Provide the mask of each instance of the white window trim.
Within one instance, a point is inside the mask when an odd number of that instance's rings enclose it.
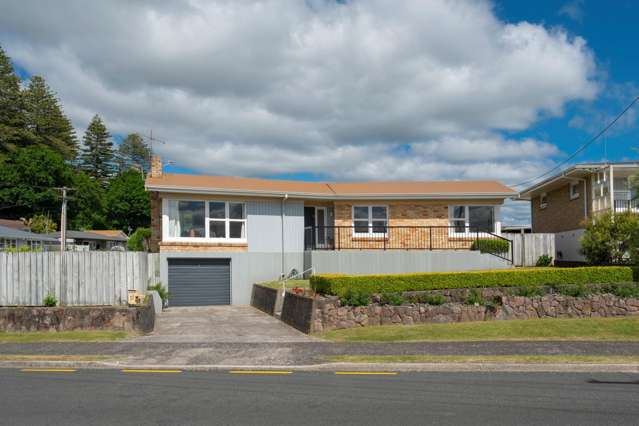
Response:
[[[388,205],[378,204],[360,204],[358,205],[353,205],[352,208],[351,214],[353,229],[353,237],[383,238],[386,238],[388,235],[389,217],[389,209]],[[373,228],[372,221],[379,221],[382,219],[373,219],[372,215],[372,211],[373,207],[383,207],[386,212],[385,224],[385,228],[387,232],[383,233],[373,233]],[[356,232],[355,221],[363,221],[363,219],[355,219],[354,211],[356,207],[368,207],[368,232],[364,233],[360,232]]]
[[[477,235],[477,232],[470,231],[469,212],[469,207],[489,207],[493,208],[493,215],[494,221],[493,226],[494,230],[493,234],[501,235],[500,207],[499,205],[483,204],[453,204],[448,206],[449,230],[449,236],[454,237],[468,237]],[[464,207],[464,218],[465,232],[456,232],[454,228],[453,221],[461,221],[462,219],[453,217],[454,211],[454,207]],[[478,234],[486,234],[488,233],[481,232]]]
[[[579,182],[574,182],[569,185],[570,200],[574,200],[580,198],[579,185],[580,187]]]
[[[247,207],[246,201],[240,200],[236,201],[218,200],[209,200],[186,198],[162,198],[162,242],[187,242],[200,243],[204,242],[217,243],[230,243],[243,244],[247,243],[248,232]],[[168,205],[169,201],[175,202],[184,201],[204,202],[205,206],[205,215],[204,219],[205,237],[169,237],[169,226]],[[225,221],[225,234],[230,236],[230,222],[244,222],[245,238],[210,238],[209,221]],[[209,218],[209,202],[225,202],[225,218],[221,219]],[[229,219],[229,203],[242,203],[244,206],[244,219]]]
[[[547,208],[548,204],[548,194],[546,193],[542,193],[540,196],[540,204],[539,208],[542,209],[543,209]],[[544,200],[545,198],[545,202]]]

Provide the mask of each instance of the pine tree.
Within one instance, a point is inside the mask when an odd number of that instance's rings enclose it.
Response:
[[[128,135],[121,143],[118,148],[118,163],[120,171],[125,171],[131,168],[135,168],[142,171],[146,174],[150,167],[150,160],[151,154],[149,146],[139,134],[134,133]]]
[[[44,145],[61,154],[65,159],[70,160],[75,158],[77,154],[77,141],[75,133],[70,121],[64,114],[61,106],[55,94],[49,87],[43,77],[35,76],[30,79],[29,87],[23,92],[26,126],[35,135],[37,144]]]
[[[20,90],[20,79],[16,74],[10,59],[0,46],[0,158],[13,151],[18,146],[23,146],[28,145],[32,138],[26,128],[25,118],[23,107],[22,96]]]
[[[83,147],[79,158],[80,162],[80,167],[89,176],[98,180],[105,185],[108,179],[115,173],[115,169],[113,147],[111,136],[101,118],[96,114],[92,119],[83,137]]]

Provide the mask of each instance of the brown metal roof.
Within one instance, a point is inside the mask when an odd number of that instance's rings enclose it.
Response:
[[[119,230],[85,230],[85,232],[89,232],[92,233],[111,237],[115,237],[128,238],[126,234],[123,231]]]
[[[180,174],[164,174],[160,177],[148,177],[145,184],[149,190],[169,192],[173,191],[184,192],[214,192],[221,193],[228,192],[265,194],[264,195],[288,194],[292,196],[313,196],[325,198],[342,198],[350,196],[412,196],[461,195],[470,196],[474,194],[508,197],[517,194],[514,190],[496,181],[381,181],[359,182],[337,182],[333,183],[233,177],[225,176],[211,176]]]

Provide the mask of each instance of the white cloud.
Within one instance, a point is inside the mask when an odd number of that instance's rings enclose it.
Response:
[[[577,22],[582,23],[584,16],[584,9],[583,11],[584,4],[583,0],[573,0],[563,5],[559,10],[559,15],[567,16],[569,18]]]
[[[567,101],[594,99],[597,92],[594,59],[583,39],[527,22],[505,23],[496,18],[488,1],[435,1],[405,0],[400,4],[381,0],[338,2],[323,0],[118,1],[106,2],[65,1],[63,5],[29,1],[15,2],[0,0],[0,41],[11,57],[31,72],[44,75],[58,93],[75,125],[83,130],[93,113],[100,112],[112,132],[153,131],[170,143],[157,147],[161,154],[182,167],[215,174],[264,175],[303,172],[321,173],[335,179],[440,179],[495,178],[511,182],[536,174],[559,150],[552,144],[532,139],[514,140],[501,136],[501,132],[524,130],[541,117],[561,115]]]

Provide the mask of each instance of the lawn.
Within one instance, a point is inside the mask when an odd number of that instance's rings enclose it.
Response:
[[[613,356],[569,355],[459,355],[339,355],[335,356],[324,357],[327,361],[332,362],[361,363],[502,363],[535,364],[634,364],[639,363],[639,356]]]
[[[23,343],[73,341],[81,342],[112,341],[123,339],[129,336],[129,333],[122,331],[63,331],[59,332],[27,332],[23,333],[9,332],[0,332],[0,343]]]
[[[298,279],[286,280],[286,288],[289,289],[296,288],[296,287],[309,289],[310,285],[309,280]],[[272,288],[281,288],[282,284],[282,281],[272,281],[260,283],[261,285]]]
[[[439,324],[423,324],[411,326],[397,325],[353,328],[319,333],[318,337],[339,342],[381,342],[426,341],[472,341],[523,340],[591,340],[614,341],[639,341],[639,317],[624,317],[618,318],[555,319],[498,321],[470,322]]]

